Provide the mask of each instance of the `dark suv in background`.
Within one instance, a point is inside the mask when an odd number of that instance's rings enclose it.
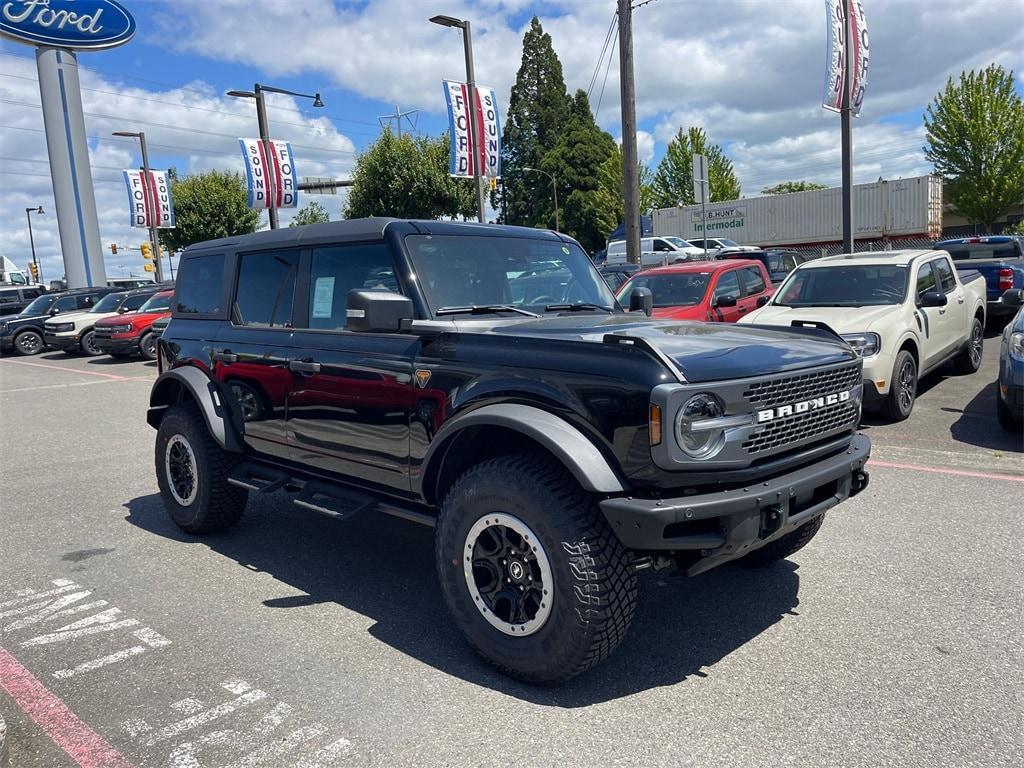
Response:
[[[365,219],[276,230],[192,245],[182,255],[171,319],[158,342],[160,374],[151,392],[148,422],[156,429],[155,468],[164,505],[176,525],[193,534],[224,530],[240,519],[249,493],[290,492],[296,505],[340,517],[386,513],[435,528],[435,562],[450,614],[477,651],[506,672],[533,683],[564,680],[599,663],[622,641],[634,614],[638,569],[678,567],[693,576],[735,559],[758,566],[786,557],[811,541],[828,510],[866,487],[870,442],[859,433],[862,360],[840,339],[820,329],[744,327],[650,320],[651,291],[635,289],[625,313],[578,242],[557,233],[523,228],[448,222]]]
[[[61,314],[90,310],[99,299],[116,290],[108,287],[86,288],[50,293],[43,293],[34,300],[17,315],[0,320],[0,351],[5,353],[13,351],[21,355],[29,356],[37,354],[44,349],[44,322]]]

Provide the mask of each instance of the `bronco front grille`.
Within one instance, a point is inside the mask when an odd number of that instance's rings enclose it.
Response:
[[[778,418],[766,423],[749,435],[741,446],[750,454],[775,452],[792,444],[806,442],[815,438],[853,429],[857,426],[860,409],[860,396],[851,400]],[[757,410],[770,409],[853,389],[861,385],[861,366],[856,363],[846,366],[767,380],[752,385],[744,391],[743,396]]]

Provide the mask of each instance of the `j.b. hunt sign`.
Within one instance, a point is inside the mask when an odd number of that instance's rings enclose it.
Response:
[[[707,231],[712,232],[736,229],[745,225],[746,206],[730,206],[730,207],[707,210],[706,216],[707,220]],[[703,232],[703,224],[701,212],[698,208],[691,213],[693,225],[697,232]]]
[[[248,203],[250,208],[293,208],[297,206],[297,197],[296,174],[291,146],[286,142],[274,140],[263,141],[259,139],[241,138],[239,140],[246,166],[246,174],[248,194]]]
[[[174,228],[173,202],[170,185],[165,171],[149,171],[148,176],[142,170],[123,170],[129,197],[130,223],[131,227],[158,228]]]
[[[456,177],[474,177],[476,173],[476,162],[480,163],[481,175],[491,178],[500,178],[501,128],[494,89],[476,87],[474,107],[471,111],[468,86],[464,83],[445,80],[444,87],[449,116],[449,126],[451,139],[449,175]],[[472,136],[471,119],[475,120],[479,146],[475,158],[472,149]]]

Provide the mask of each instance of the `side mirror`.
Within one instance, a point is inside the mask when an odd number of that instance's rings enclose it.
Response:
[[[348,293],[346,307],[347,329],[356,332],[374,332],[395,333],[402,330],[403,321],[411,321],[416,314],[411,300],[404,296],[390,291],[360,290],[356,289]]]
[[[1024,289],[1009,289],[1002,294],[1001,299],[1001,303],[1011,306],[1020,306],[1024,305]]]
[[[757,308],[763,307],[770,301],[770,297],[765,295],[761,295],[757,300],[756,304]]]
[[[653,303],[653,295],[650,289],[641,287],[633,289],[630,295],[630,299],[629,308],[631,312],[636,311],[642,311],[648,316],[652,315]]]
[[[56,307],[54,307],[49,310],[48,314],[51,316],[55,316],[59,314],[61,310]]]
[[[943,307],[947,305],[948,299],[945,294],[934,290],[927,291],[920,297],[919,304],[922,307]]]
[[[737,305],[737,297],[729,295],[724,295],[715,299],[714,304],[715,307],[733,307]]]

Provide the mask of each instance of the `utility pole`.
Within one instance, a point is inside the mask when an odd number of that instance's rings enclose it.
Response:
[[[378,116],[378,121],[384,128],[385,120],[389,125],[393,119],[396,125],[398,139],[402,137],[402,119],[419,112],[419,109],[414,109],[403,113],[397,104],[395,108],[395,113],[390,115]],[[416,122],[409,120],[410,125],[415,132],[416,129]]]
[[[852,253],[854,249],[852,182],[852,91],[854,71],[853,53],[854,45],[852,37],[853,27],[850,0],[844,0],[844,30],[845,40],[844,83],[841,106],[842,195],[843,247],[843,253]]]
[[[641,237],[639,199],[639,186],[636,133],[635,92],[631,11],[631,0],[617,0],[618,30],[619,34],[621,111],[625,215],[625,231],[627,262],[640,264],[640,241]]]

